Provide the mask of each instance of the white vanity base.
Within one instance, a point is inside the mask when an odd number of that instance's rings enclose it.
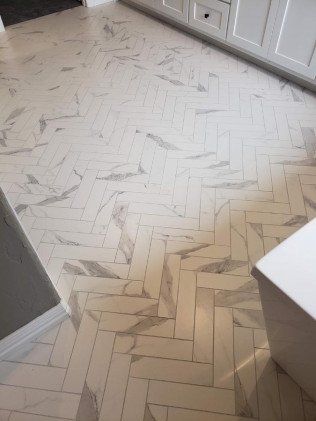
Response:
[[[235,54],[312,90],[316,92],[316,50],[315,46],[316,34],[316,27],[314,23],[316,18],[316,2],[312,0],[300,0],[299,2],[290,0],[123,0],[124,2],[166,22]],[[296,45],[299,37],[301,41],[300,48]]]
[[[252,272],[253,276],[258,280],[268,338],[272,357],[306,392],[312,398],[316,401],[316,218],[306,225],[296,233],[273,250],[257,263]]]

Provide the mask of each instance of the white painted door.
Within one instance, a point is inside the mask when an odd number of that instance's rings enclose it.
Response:
[[[316,0],[280,0],[280,3],[274,29],[268,54],[268,58],[270,61],[278,64],[301,75],[314,79],[316,74]]]
[[[225,39],[226,35],[229,11],[229,5],[221,1],[217,0],[190,0],[189,24],[200,31],[210,35],[218,38]]]
[[[158,0],[157,3],[158,9],[163,13],[170,16],[171,17],[183,22],[188,22],[188,20],[189,0]]]
[[[262,57],[267,57],[269,45],[271,38],[276,17],[279,0],[232,0],[228,28],[227,39],[231,44]]]

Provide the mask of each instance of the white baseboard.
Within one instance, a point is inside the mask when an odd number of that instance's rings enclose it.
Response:
[[[62,321],[68,317],[70,313],[70,310],[68,305],[62,302],[54,307],[8,336],[0,340],[0,360],[5,358],[10,354],[19,350],[25,344],[29,342],[42,335],[46,331]]]
[[[87,7],[92,7],[97,6],[103,4],[110,3],[116,0],[83,0],[83,5]]]
[[[5,30],[2,20],[0,15],[0,32],[6,31]]]

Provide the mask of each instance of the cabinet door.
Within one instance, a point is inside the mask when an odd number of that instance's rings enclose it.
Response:
[[[157,8],[163,13],[170,16],[171,17],[183,22],[188,22],[188,18],[189,0],[158,0],[157,3]]]
[[[313,79],[316,75],[316,54],[315,50],[316,44],[316,0],[280,0],[280,3],[268,55],[269,60],[295,72]]]
[[[277,13],[277,7],[280,0],[232,0],[228,29],[227,40],[232,44],[245,50],[262,57],[267,57],[269,45],[273,31],[273,27]]]
[[[229,5],[221,1],[215,0],[190,0],[189,24],[200,31],[215,37],[225,39],[226,35],[229,11]]]

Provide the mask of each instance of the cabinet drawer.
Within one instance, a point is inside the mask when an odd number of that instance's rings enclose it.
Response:
[[[229,4],[223,2],[218,0],[190,0],[189,25],[203,32],[222,39],[226,38],[227,25],[228,21],[229,9]]]

